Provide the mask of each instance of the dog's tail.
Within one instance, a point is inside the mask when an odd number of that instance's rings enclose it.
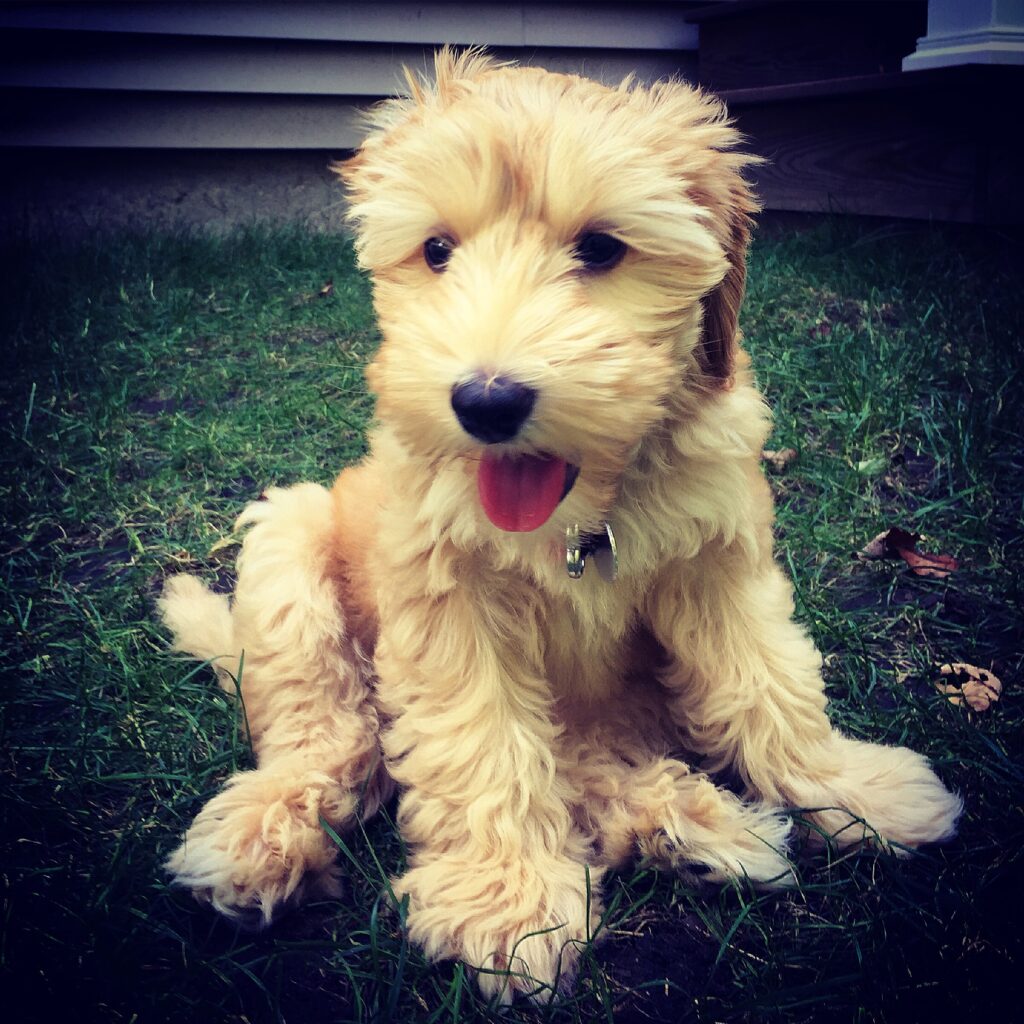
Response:
[[[184,574],[169,577],[157,602],[160,615],[165,625],[173,634],[172,649],[186,653],[199,660],[209,662],[216,671],[221,686],[230,693],[236,692],[240,663],[240,652],[236,647],[231,612],[228,597],[210,591],[198,578]]]

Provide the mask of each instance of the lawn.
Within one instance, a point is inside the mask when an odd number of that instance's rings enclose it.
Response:
[[[75,243],[7,240],[0,319],[8,364],[0,382],[2,713],[0,999],[14,1020],[134,1022],[469,1022],[495,1019],[459,965],[428,965],[405,940],[400,918],[383,893],[405,856],[388,812],[342,842],[346,895],[306,906],[260,936],[239,932],[169,885],[159,866],[198,809],[232,771],[252,762],[233,707],[206,670],[170,655],[152,607],[164,576],[186,570],[227,586],[236,552],[232,520],[267,484],[330,479],[361,454],[372,408],[361,370],[377,341],[368,292],[346,240],[287,230],[249,231],[229,237],[116,236]],[[772,477],[778,503],[779,557],[797,581],[798,613],[824,651],[832,717],[848,734],[921,749],[967,803],[959,838],[901,861],[877,852],[797,852],[798,889],[765,894],[743,885],[701,890],[640,865],[611,879],[602,939],[586,954],[574,997],[540,1011],[517,1007],[502,1014],[509,1021],[940,1021],[996,1009],[1019,982],[1024,796],[1021,762],[1022,577],[1024,245],[997,232],[822,219],[798,225],[768,221],[755,242],[743,325],[759,378],[777,414],[772,448],[795,448],[798,458]],[[920,549],[955,557],[959,567],[945,577],[916,576],[903,561],[861,561],[850,556],[891,525],[921,534]],[[1003,699],[979,712],[935,688],[944,662],[971,662],[1003,678]]]

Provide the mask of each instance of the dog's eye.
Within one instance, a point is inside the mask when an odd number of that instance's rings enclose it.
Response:
[[[456,244],[449,238],[441,236],[435,236],[426,240],[423,247],[424,259],[428,266],[437,273],[444,272]]]
[[[625,253],[627,245],[619,239],[609,234],[598,232],[589,232],[580,236],[575,242],[573,254],[587,270],[596,271],[608,270],[617,265]]]

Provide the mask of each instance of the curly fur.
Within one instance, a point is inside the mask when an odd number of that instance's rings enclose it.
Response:
[[[369,372],[380,417],[367,461],[342,473],[332,492],[311,484],[271,492],[241,516],[248,526],[232,605],[181,576],[168,582],[161,609],[178,648],[214,662],[223,681],[240,687],[259,767],[237,776],[204,808],[168,864],[177,879],[226,913],[267,919],[310,884],[334,887],[334,851],[318,820],[343,829],[400,788],[399,822],[412,856],[395,890],[408,895],[411,937],[432,957],[459,957],[476,967],[486,993],[547,992],[572,975],[573,961],[600,917],[602,873],[639,853],[670,869],[786,883],[787,806],[803,807],[842,844],[870,838],[909,846],[950,837],[961,807],[917,753],[842,738],[827,720],[818,652],[793,617],[791,585],[772,559],[772,501],[757,462],[770,420],[741,350],[737,324],[753,200],[741,172],[749,163],[719,101],[677,82],[610,89],[579,78],[499,65],[482,54],[441,51],[432,84],[410,79],[410,96],[378,107],[362,150],[344,168],[361,265],[371,272],[383,344]],[[530,533],[503,533],[482,513],[475,478],[484,446],[463,431],[449,404],[453,383],[480,369],[526,383],[540,396],[512,451],[556,454],[582,468],[577,482],[547,523]],[[623,567],[616,583],[565,574],[566,526],[594,529],[613,522]],[[629,246],[623,262],[606,274],[581,273],[572,245],[585,229],[612,232]],[[443,232],[458,242],[445,274],[423,263],[423,240]],[[742,799],[682,763],[681,748],[700,754],[704,772],[728,772],[741,782]]]

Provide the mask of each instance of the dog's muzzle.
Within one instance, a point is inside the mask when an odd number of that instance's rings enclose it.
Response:
[[[516,437],[532,412],[536,398],[536,390],[511,379],[478,375],[454,386],[451,393],[451,405],[460,424],[471,436],[487,444],[506,442]]]
[[[554,453],[533,453],[487,450],[482,453],[477,474],[478,493],[483,511],[492,524],[507,532],[529,532],[543,525],[572,488],[580,469]],[[537,395],[535,389],[509,378],[480,373],[455,385],[451,392],[451,405],[460,424],[468,434],[487,445],[494,445],[515,440],[533,411]]]

